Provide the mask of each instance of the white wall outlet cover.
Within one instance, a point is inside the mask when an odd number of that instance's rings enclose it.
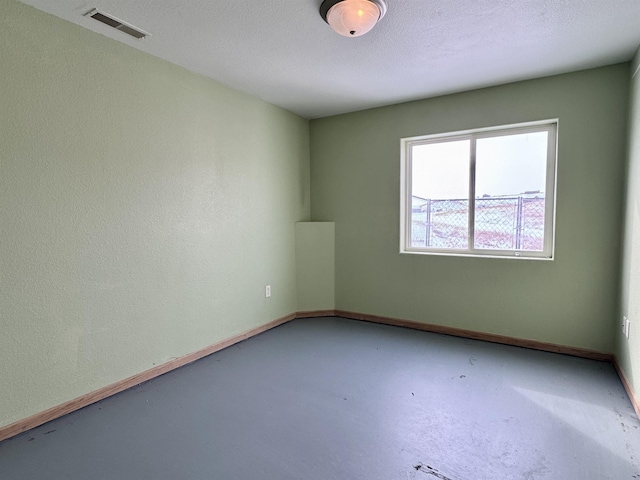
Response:
[[[625,335],[626,333],[626,337],[628,340],[630,333],[630,321],[628,318],[626,321],[626,330]]]
[[[630,324],[630,320],[625,316],[623,316],[623,319],[622,328],[624,336],[628,339],[629,337]]]

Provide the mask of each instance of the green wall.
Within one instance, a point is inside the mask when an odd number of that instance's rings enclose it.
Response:
[[[630,74],[635,74],[632,80],[631,87],[629,125],[629,140],[625,211],[626,212],[624,226],[621,295],[621,314],[615,330],[617,337],[617,356],[621,367],[632,384],[635,392],[640,394],[640,244],[640,71],[640,48],[632,61]],[[621,327],[623,314],[631,320],[629,339],[623,336]]]
[[[336,309],[340,309],[610,352],[614,350],[614,329],[617,323],[622,190],[627,136],[628,64],[619,65],[391,106],[311,121],[311,191],[312,221],[335,221],[336,263]],[[544,261],[408,255],[399,255],[400,138],[405,137],[546,119],[559,118],[559,134],[556,246],[554,261]]]
[[[295,263],[295,222],[309,219],[309,138],[308,121],[276,107],[224,87],[208,79],[11,0],[0,0],[0,276],[0,427],[297,310]],[[264,285],[272,284],[274,296],[265,300]]]

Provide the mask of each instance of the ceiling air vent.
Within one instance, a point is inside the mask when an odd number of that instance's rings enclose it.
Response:
[[[143,39],[150,35],[150,34],[119,19],[96,9],[89,11],[86,15],[102,23],[138,39]]]

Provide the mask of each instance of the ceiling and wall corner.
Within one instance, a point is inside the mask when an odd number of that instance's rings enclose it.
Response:
[[[310,119],[527,79],[536,78],[628,61],[640,43],[640,2],[633,0],[616,0],[614,4],[598,0],[568,1],[480,0],[472,2],[461,0],[390,0],[386,15],[372,31],[359,38],[344,38],[332,31],[319,14],[320,0],[254,0],[229,2],[225,0],[134,0],[22,0],[27,4],[204,75]],[[139,41],[83,15],[95,7],[151,33],[152,37]]]

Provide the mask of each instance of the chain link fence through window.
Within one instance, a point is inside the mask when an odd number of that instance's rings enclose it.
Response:
[[[475,200],[475,225],[474,248],[478,249],[543,251],[544,233],[545,199],[539,196],[531,197],[521,196],[479,198]],[[450,249],[467,249],[469,236],[468,227],[469,208],[467,199],[454,199],[450,200],[425,200],[422,204],[414,205],[412,211],[411,246]]]

